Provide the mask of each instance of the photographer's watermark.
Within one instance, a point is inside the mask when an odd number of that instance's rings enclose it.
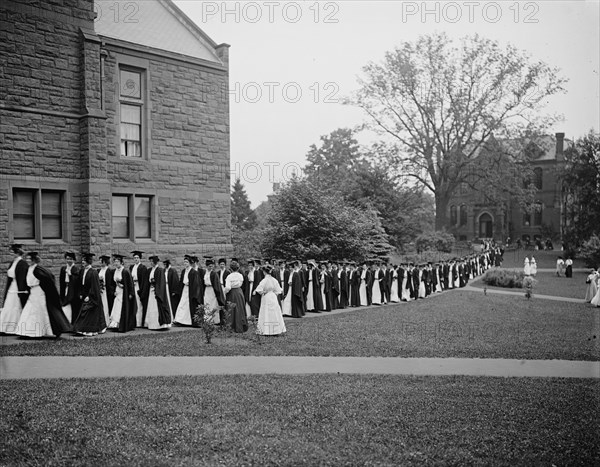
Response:
[[[335,2],[279,2],[275,1],[257,2],[202,2],[201,9],[201,19],[203,23],[216,20],[223,22],[248,23],[273,23],[278,22],[297,23],[303,20],[318,23],[338,23],[339,4]]]
[[[479,2],[475,1],[457,2],[437,2],[402,2],[401,9],[401,19],[403,23],[417,20],[423,23],[431,22],[438,23],[455,23],[464,22],[473,23],[478,22],[497,23],[503,20],[518,23],[538,23],[539,4],[535,2]]]

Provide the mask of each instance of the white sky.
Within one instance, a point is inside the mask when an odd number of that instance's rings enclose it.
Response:
[[[303,166],[310,144],[319,144],[319,138],[338,128],[360,124],[367,118],[360,109],[344,106],[335,102],[357,89],[356,77],[361,74],[361,68],[370,61],[380,62],[385,52],[405,41],[412,41],[420,35],[445,30],[452,38],[476,33],[523,49],[536,59],[561,68],[563,76],[568,77],[567,92],[548,101],[547,112],[564,114],[565,121],[550,130],[565,132],[567,138],[577,138],[592,129],[600,130],[600,10],[598,0],[523,2],[509,1],[419,2],[379,1],[219,2],[192,0],[176,0],[176,4],[216,42],[230,44],[231,179],[240,174],[254,208],[272,191],[272,182],[283,180],[296,168]]]

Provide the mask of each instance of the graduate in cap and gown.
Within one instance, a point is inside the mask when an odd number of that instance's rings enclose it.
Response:
[[[226,258],[221,258],[218,260],[218,264],[219,270],[218,268],[219,282],[220,282],[222,287],[225,287],[225,282],[227,277],[231,272],[227,267],[227,263]]]
[[[255,259],[248,259],[248,264],[249,268],[244,277],[244,284],[243,286],[246,303],[247,317],[251,316],[259,317],[261,296],[258,294],[253,294],[263,277],[262,272],[256,268],[257,264],[259,261]]]
[[[132,276],[129,270],[124,267],[124,257],[119,254],[113,254],[113,260],[115,267],[112,277],[114,296],[111,309],[109,329],[121,332],[128,332],[134,330],[136,326],[137,306],[138,302]]]
[[[107,326],[110,324],[110,315],[114,299],[114,282],[113,277],[114,273],[114,269],[110,267],[110,256],[106,255],[102,255],[100,258],[102,265],[98,271],[98,275],[100,283],[101,298],[105,319]]]
[[[378,262],[375,262],[374,270],[371,275],[371,303],[374,305],[381,305],[385,300],[383,292],[383,283],[385,279],[385,274],[380,268]]]
[[[82,262],[83,268],[81,274],[81,284],[79,290],[81,307],[73,327],[73,331],[77,334],[88,336],[94,336],[105,332],[107,328],[103,307],[100,282],[98,272],[92,267],[93,259],[95,255],[90,253],[86,253],[82,255]]]
[[[360,292],[359,294],[361,272],[356,269],[356,265],[353,261],[350,264],[350,269],[348,273],[349,297],[349,306],[356,307],[360,306]]]
[[[180,298],[180,291],[179,278],[176,270],[172,267],[170,259],[165,259],[163,262],[165,278],[167,300],[172,320],[174,317],[177,310]]]
[[[306,281],[306,312],[319,312],[324,309],[323,297],[320,288],[320,275],[317,269],[317,263],[313,260],[309,260],[307,266]]]
[[[322,262],[320,266],[319,279],[319,287],[321,298],[321,311],[332,311],[332,300],[331,295],[332,281],[331,276],[327,268],[327,262]]]
[[[39,265],[40,259],[38,252],[30,252],[24,257],[28,265],[27,284],[30,289],[30,294],[21,314],[15,334],[26,337],[58,337],[63,333],[71,331],[71,324],[63,312],[59,293],[55,285],[55,279],[50,271]]]
[[[390,269],[390,303],[400,303],[399,290],[399,285],[400,285],[398,272],[400,268],[396,266],[392,266]]]
[[[206,257],[206,269],[203,276],[204,290],[204,305],[209,305],[211,310],[216,310],[226,305],[225,297],[223,291],[223,289],[219,280],[219,274],[214,269],[214,260],[210,257]],[[213,320],[214,324],[221,324],[221,312],[214,314]]]
[[[29,288],[27,284],[28,263],[23,259],[24,252],[21,244],[14,244],[9,248],[14,255],[14,258],[7,272],[7,281],[4,296],[3,308],[0,311],[0,333],[10,334],[14,334],[23,309],[27,301],[29,294]]]
[[[300,263],[297,261],[293,261],[289,263],[293,269],[289,275],[288,290],[284,300],[284,305],[288,311],[288,303],[289,305],[289,312],[293,318],[302,318],[305,314],[305,309],[302,272],[300,268]]]
[[[79,290],[80,279],[79,281],[80,268],[75,264],[76,260],[76,256],[74,252],[68,251],[63,254],[67,264],[61,267],[59,275],[59,287],[61,303],[63,311],[72,324],[76,319],[76,315],[80,309],[79,296]]]
[[[342,261],[336,275],[337,275],[339,287],[339,292],[338,305],[339,309],[343,309],[348,307],[349,303],[349,287],[348,280],[347,261]]]
[[[231,323],[226,323],[237,333],[247,332],[248,326],[246,312],[246,304],[243,291],[244,277],[239,271],[239,264],[235,258],[233,258],[230,264],[231,271],[225,279],[225,285],[224,292],[226,295],[226,302],[233,304],[233,309],[231,317]]]
[[[152,263],[152,267],[148,273],[149,291],[147,302],[147,306],[143,322],[145,327],[151,330],[164,330],[170,328],[172,324],[172,316],[169,308],[166,287],[166,281],[164,271],[159,265],[160,259],[155,255],[148,258]]]
[[[361,270],[359,272],[359,290],[360,306],[367,306],[370,304],[368,291],[371,280],[371,274],[367,262],[363,262]]]
[[[183,260],[184,268],[181,273],[179,285],[181,292],[180,300],[175,315],[174,322],[180,325],[193,326],[193,317],[196,310],[201,301],[200,298],[200,288],[199,284],[200,278],[197,270],[192,266],[195,262],[195,257],[189,255],[185,255]]]
[[[145,316],[149,290],[148,270],[146,266],[141,263],[143,252],[135,250],[131,252],[134,264],[129,266],[129,270],[131,274],[134,286],[137,312],[136,319],[136,327],[144,327],[144,316]]]

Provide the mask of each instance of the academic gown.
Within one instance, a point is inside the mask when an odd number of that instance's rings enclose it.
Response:
[[[300,271],[293,271],[292,274],[292,279],[291,290],[288,290],[288,293],[292,293],[291,307],[292,317],[297,318],[302,318],[305,314],[305,308],[303,290],[303,282]]]
[[[168,287],[169,301],[170,301],[171,311],[174,317],[177,310],[180,299],[181,291],[179,278],[176,270],[171,266],[167,269],[167,279],[166,283]]]
[[[340,308],[340,302],[341,296],[340,298],[341,287],[339,274],[339,270],[333,270],[329,273],[331,280],[331,289],[330,293],[331,297],[331,309],[334,310]]]
[[[142,327],[144,323],[144,319],[147,307],[149,291],[149,283],[148,278],[149,270],[145,265],[140,263],[137,268],[137,280],[133,275],[133,269],[135,265],[130,265],[129,270],[131,274],[134,286],[135,293],[137,314],[136,318],[138,327]],[[137,291],[135,289],[137,285]]]
[[[100,287],[100,282],[98,273],[95,269],[90,267],[86,271],[85,269],[80,273],[84,280],[80,290],[80,294],[79,298],[81,307],[73,327],[74,332],[81,333],[97,333],[102,332],[107,328],[108,324],[105,319]]]
[[[186,269],[181,271],[179,286],[179,290],[181,291],[180,303],[183,307],[187,302],[187,310],[189,313],[189,320],[185,319],[181,319],[194,326],[193,319],[194,315],[199,304],[201,302],[199,294],[200,289],[198,284],[199,278],[197,270],[190,268],[188,275],[188,281],[187,288],[184,282]],[[184,292],[187,295],[184,297]],[[184,324],[183,322],[178,324]]]
[[[66,280],[67,273],[66,275],[67,266],[62,266],[59,275],[59,287],[61,306],[65,307],[69,305],[71,306],[71,323],[75,322],[80,309],[79,294],[80,283],[81,279],[80,276],[81,268],[75,264],[71,267],[71,274],[68,283]]]
[[[114,285],[115,298],[119,292],[121,303],[120,316],[117,328],[118,332],[128,332],[134,330],[136,327],[137,303],[132,275],[129,270],[123,267],[121,271],[121,279],[118,285],[115,281],[116,268],[113,273],[111,281]],[[112,312],[115,303],[119,304],[114,297],[111,309],[111,320],[112,322],[113,313],[117,313],[116,311]]]
[[[55,279],[51,272],[45,268],[39,265],[34,268],[33,274],[40,282],[40,286],[45,295],[45,300],[52,331],[53,334],[57,337],[66,332],[70,332],[72,330],[72,326],[69,322],[62,309],[60,296],[55,284]]]
[[[350,304],[352,307],[356,307],[360,306],[360,295],[359,291],[360,283],[360,271],[354,270],[348,273],[349,275],[348,280],[350,291],[349,289]]]
[[[249,276],[250,271],[247,271],[244,275],[244,283],[243,285],[244,295],[246,302],[249,306],[251,315],[257,317],[259,316],[260,310],[261,298],[260,294],[256,294],[254,293],[259,284],[264,277],[262,271],[255,269],[253,273],[253,281],[250,283]]]
[[[29,288],[27,285],[27,279],[28,265],[26,261],[21,258],[17,263],[15,271],[15,279],[18,292],[19,299],[21,303],[22,309],[26,304],[29,292]],[[14,278],[8,277],[5,289],[4,297],[3,302],[5,304],[9,289]]]
[[[171,315],[168,305],[166,290],[166,282],[164,273],[164,269],[160,267],[156,267],[153,277],[154,283],[154,296],[150,298],[151,288],[149,273],[147,278],[149,287],[148,296],[146,299],[146,309],[144,310],[143,319],[144,326],[148,326],[149,329],[157,329],[155,320],[156,318],[160,327],[172,324]],[[152,316],[154,304],[150,304],[151,299],[156,301],[157,317]]]

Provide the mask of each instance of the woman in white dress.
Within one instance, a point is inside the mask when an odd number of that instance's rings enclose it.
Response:
[[[0,311],[0,333],[11,334],[15,334],[16,330],[23,308],[26,304],[29,293],[27,282],[28,264],[23,258],[24,253],[20,244],[14,244],[10,247],[15,257],[10,267],[7,272],[7,280],[6,289],[4,297],[4,306]]]
[[[401,266],[403,274],[402,273],[401,293],[400,291],[402,301],[411,301],[410,291],[408,285],[410,270],[407,264],[405,263]]]
[[[536,276],[537,272],[537,264],[535,259],[532,255],[530,262],[530,271],[532,276]]]
[[[165,330],[170,328],[172,323],[171,318],[171,313],[168,307],[168,301],[166,293],[166,288],[164,271],[159,265],[160,259],[156,256],[148,257],[153,264],[149,274],[149,291],[147,308],[144,320],[144,326],[151,330]]]
[[[524,266],[523,270],[525,275],[528,276],[532,275],[531,274],[531,269],[530,262],[528,257],[525,257],[524,262]]]
[[[426,298],[426,290],[424,278],[424,265],[422,264],[421,263],[418,267],[419,288],[418,289],[418,298]]]
[[[600,307],[600,275],[599,273],[596,277],[596,293],[592,299],[590,303],[596,307]]]
[[[360,306],[368,306],[367,283],[369,279],[369,275],[366,262],[365,264],[364,262],[360,273],[359,298],[360,296]]]
[[[287,292],[282,302],[282,314],[285,316],[292,316],[292,296],[293,294],[292,289],[292,285],[293,277],[296,272],[294,268],[293,270],[286,271],[284,278],[287,278]],[[293,263],[287,266],[295,268]],[[284,288],[285,291],[285,285]]]
[[[101,295],[101,299],[103,307],[105,318],[105,322],[110,325],[110,314],[112,306],[109,303],[109,294],[108,290],[112,291],[112,298],[114,298],[114,289],[111,289],[112,275],[115,272],[109,269],[110,261],[110,256],[104,255],[100,257],[102,265],[98,272],[100,283]]]
[[[175,314],[174,321],[177,325],[193,326],[192,318],[199,302],[199,277],[198,273],[193,267],[192,257],[186,254],[183,261],[184,269],[181,274],[180,283],[181,297]]]
[[[126,332],[134,330],[136,326],[137,304],[136,293],[132,276],[129,270],[123,266],[123,255],[113,254],[113,259],[115,266],[114,273],[111,274],[109,290],[113,291],[114,297],[110,315],[110,323],[108,329],[121,332]]]
[[[392,280],[390,292],[390,301],[394,303],[399,303],[400,299],[398,293],[398,267],[393,267],[392,272]]]
[[[25,337],[59,337],[62,333],[71,331],[71,326],[62,309],[59,293],[56,287],[54,276],[46,269],[40,266],[40,258],[37,252],[31,252],[26,255],[26,261],[29,266],[27,274],[27,284],[30,288],[30,294],[17,325],[16,334]]]
[[[597,292],[597,281],[599,276],[596,270],[592,269],[586,280],[587,287],[586,290],[585,301],[590,302],[595,296]]]
[[[383,278],[383,274],[378,265],[377,264],[373,273],[373,277],[371,289],[371,303],[374,305],[381,305],[382,303],[381,282]]]
[[[262,295],[261,304],[258,321],[257,332],[262,335],[279,335],[285,333],[286,329],[282,313],[277,296],[282,290],[278,282],[272,275],[273,268],[269,265],[262,269],[265,275],[254,292]]]

